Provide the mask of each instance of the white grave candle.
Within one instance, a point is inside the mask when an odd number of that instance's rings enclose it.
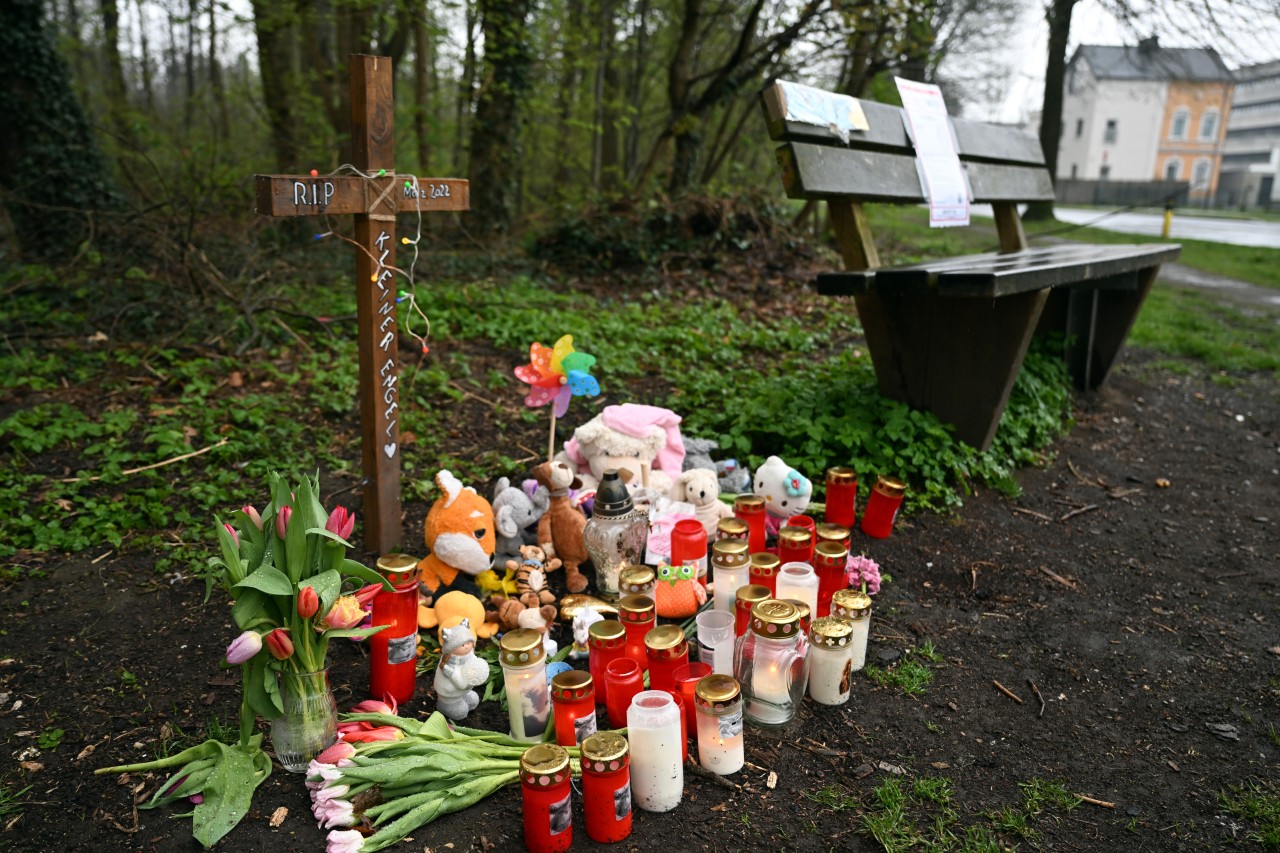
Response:
[[[679,805],[683,791],[683,775],[681,733],[681,711],[668,692],[662,691],[642,691],[634,697],[627,713],[628,737],[631,748],[631,785],[635,807],[652,812],[667,812]]]

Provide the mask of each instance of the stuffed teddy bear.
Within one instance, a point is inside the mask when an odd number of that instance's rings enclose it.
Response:
[[[490,599],[490,604],[496,608],[496,617],[501,630],[506,631],[524,628],[537,631],[543,635],[543,644],[549,657],[555,654],[559,645],[549,637],[550,628],[555,622],[557,611],[556,607],[550,604],[537,607],[528,607],[519,600],[496,595]]]
[[[670,489],[673,478],[681,472],[685,453],[684,442],[679,430],[680,416],[665,408],[636,404],[606,406],[596,417],[576,429],[573,437],[564,445],[563,458],[588,489],[594,490],[607,469],[628,470],[632,476],[628,484],[631,489],[647,486],[663,493]]]
[[[499,626],[495,621],[486,621],[485,608],[477,597],[459,590],[454,590],[437,597],[433,608],[420,604],[418,608],[418,623],[420,628],[428,630],[444,625],[466,620],[472,633],[477,639],[488,638],[497,633]]]
[[[475,641],[468,619],[462,618],[455,623],[441,626],[441,658],[433,680],[437,699],[437,710],[450,719],[455,721],[463,719],[479,705],[479,696],[473,688],[485,684],[489,676],[489,665],[475,654]]]
[[[547,488],[550,495],[549,509],[540,519],[538,525],[538,544],[548,558],[559,557],[566,572],[566,586],[571,593],[581,592],[588,584],[587,578],[579,571],[579,565],[589,558],[582,533],[586,525],[586,517],[581,509],[573,505],[568,493],[569,488],[580,488],[581,482],[564,462],[541,462],[532,472],[539,484]]]
[[[521,561],[507,560],[507,567],[515,572],[516,593],[519,601],[527,606],[535,609],[545,605],[555,603],[555,596],[547,586],[547,573],[561,567],[562,563],[559,558],[547,559],[543,550],[536,545],[525,545],[520,548]]]
[[[499,478],[495,485],[492,503],[496,531],[495,564],[500,565],[511,559],[519,559],[521,546],[536,544],[536,523],[549,507],[550,498],[546,489],[539,486],[532,496],[517,486],[512,486],[507,477]]]
[[[708,536],[714,538],[719,520],[733,515],[733,509],[719,499],[720,490],[719,483],[714,471],[703,468],[688,469],[678,476],[669,494],[673,500],[692,504],[695,508],[695,516],[702,524]]]
[[[458,479],[447,470],[442,469],[435,478],[442,494],[431,506],[424,523],[424,541],[430,553],[418,563],[419,581],[424,590],[434,595],[457,589],[474,594],[480,592],[473,578],[491,568],[495,545],[493,507],[471,487],[464,487]]]
[[[659,565],[654,592],[655,609],[658,616],[666,618],[686,618],[694,616],[707,600],[706,590],[697,579],[697,566],[690,564],[672,566],[664,563]]]
[[[766,507],[766,529],[769,535],[775,535],[783,522],[795,515],[804,514],[811,498],[813,489],[811,481],[776,456],[770,456],[755,473],[754,494],[764,499]]]

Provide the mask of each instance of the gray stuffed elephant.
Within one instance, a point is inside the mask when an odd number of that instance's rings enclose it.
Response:
[[[549,507],[550,497],[545,487],[538,486],[532,497],[522,489],[511,485],[508,478],[504,477],[499,479],[495,485],[492,504],[494,515],[496,542],[494,566],[503,566],[508,559],[520,560],[520,546],[536,544],[536,524]]]

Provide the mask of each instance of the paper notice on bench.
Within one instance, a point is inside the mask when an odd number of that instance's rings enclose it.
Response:
[[[894,77],[904,107],[919,163],[925,179],[929,205],[931,227],[967,226],[970,220],[968,188],[956,148],[945,103],[939,87]]]
[[[851,131],[865,131],[870,128],[858,100],[850,96],[834,93],[797,83],[778,81],[778,86],[782,95],[784,118],[791,121],[829,128],[847,145]]]

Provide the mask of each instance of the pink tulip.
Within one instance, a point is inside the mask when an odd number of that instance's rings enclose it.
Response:
[[[399,728],[392,726],[382,726],[365,730],[345,732],[340,733],[341,739],[349,743],[378,742],[399,740],[404,738],[404,732]]]
[[[340,762],[344,760],[348,760],[352,758],[356,752],[355,747],[347,743],[340,741],[323,750],[314,760],[322,764],[341,766]]]
[[[262,530],[262,520],[260,515],[256,509],[251,505],[245,505],[241,510],[250,520],[258,530]]]
[[[367,609],[372,607],[373,600],[382,588],[381,583],[367,585],[356,591],[354,595],[359,602],[361,606]]]
[[[333,509],[326,522],[326,530],[345,540],[349,538],[354,530],[355,516],[344,507],[340,506]]]
[[[224,523],[224,527],[232,537],[235,544],[238,548],[240,543],[237,531],[232,527],[230,523]]]
[[[262,649],[263,643],[262,638],[256,631],[245,631],[229,645],[226,655],[227,663],[235,665],[245,663],[254,657]]]
[[[331,609],[325,616],[324,621],[329,628],[340,629],[347,629],[355,627],[365,618],[366,613],[354,596],[342,596],[336,601]]]
[[[286,660],[294,654],[294,646],[287,628],[276,628],[267,634],[264,640],[270,654],[278,660]]]
[[[382,714],[397,715],[397,706],[393,698],[389,704],[385,701],[372,699],[368,699],[358,703],[352,707],[351,713],[375,713]]]
[[[320,602],[316,589],[311,586],[300,587],[298,592],[296,608],[298,615],[304,619],[310,619],[317,613]]]
[[[287,526],[292,514],[292,508],[287,505],[280,508],[276,516],[276,532],[281,539],[286,538]]]
[[[357,830],[336,830],[329,833],[326,840],[326,853],[359,853],[365,837]]]
[[[348,827],[354,825],[356,820],[351,802],[344,799],[336,798],[325,800],[316,799],[313,805],[313,814],[321,827],[331,829],[338,827]],[[345,789],[348,786],[339,786]]]

